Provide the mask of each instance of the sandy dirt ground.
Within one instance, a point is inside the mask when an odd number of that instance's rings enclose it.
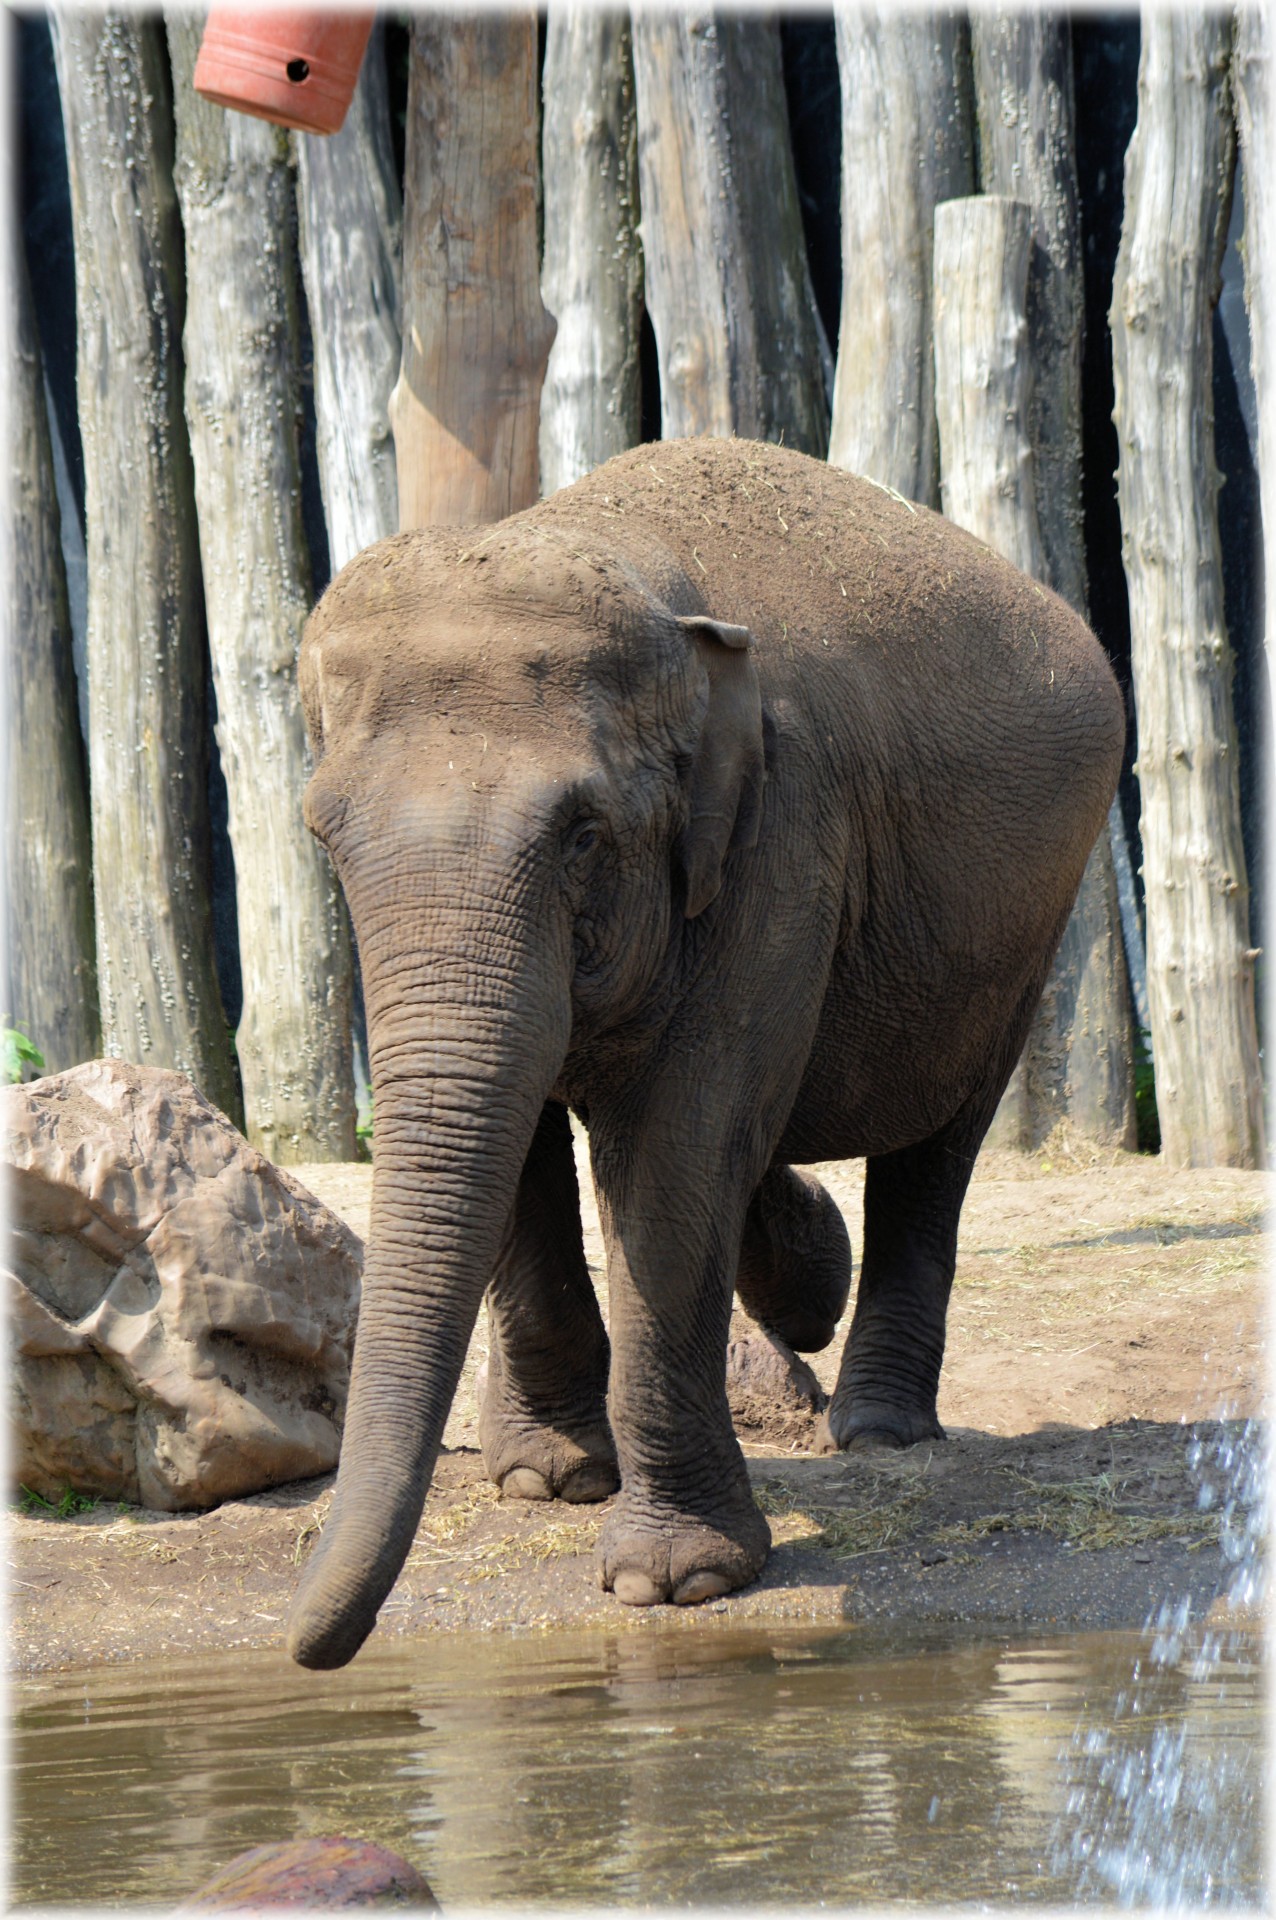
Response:
[[[549,1627],[600,1620],[641,1631],[652,1619],[702,1633],[718,1623],[947,1620],[1035,1628],[1139,1626],[1167,1596],[1206,1613],[1227,1581],[1219,1540],[1226,1497],[1225,1459],[1245,1422],[1264,1413],[1268,1250],[1263,1231],[1267,1176],[1230,1170],[1176,1172],[1145,1156],[1075,1156],[1060,1146],[1034,1157],[987,1153],[979,1164],[964,1216],[939,1411],[949,1439],[907,1451],[820,1457],[798,1439],[741,1433],[751,1475],[776,1545],[761,1581],[704,1608],[626,1609],[596,1588],[591,1551],[605,1508],[500,1501],[478,1454],[475,1372],[487,1349],[481,1316],[415,1545],[377,1631],[416,1635],[460,1628]],[[332,1476],[228,1503],[211,1513],[174,1516],[105,1504],[65,1519],[10,1512],[8,1546],[12,1664],[21,1672],[278,1641],[298,1574],[325,1521]],[[372,1169],[348,1164],[295,1169],[305,1184],[366,1238]],[[863,1165],[851,1161],[816,1169],[844,1209],[854,1248],[859,1242]],[[605,1304],[601,1242],[585,1173],[586,1249]],[[812,1364],[826,1389],[835,1381],[842,1333]]]

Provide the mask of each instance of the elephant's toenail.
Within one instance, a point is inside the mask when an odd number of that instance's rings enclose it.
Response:
[[[507,1473],[501,1483],[501,1494],[506,1499],[548,1500],[552,1498],[552,1490],[544,1476],[534,1469],[526,1467],[515,1467]]]
[[[630,1570],[617,1574],[613,1582],[613,1591],[616,1598],[624,1604],[634,1606],[647,1606],[661,1604],[666,1596],[650,1577],[638,1571]]]
[[[608,1465],[588,1464],[582,1466],[567,1476],[559,1491],[559,1498],[572,1503],[583,1503],[600,1501],[607,1498],[619,1488],[619,1476],[616,1470]]]
[[[672,1597],[675,1604],[690,1605],[721,1597],[732,1590],[731,1582],[721,1573],[706,1569],[689,1574],[675,1589]]]

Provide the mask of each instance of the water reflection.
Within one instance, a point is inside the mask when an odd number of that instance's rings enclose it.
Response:
[[[1077,1784],[1069,1732],[1128,1676],[1137,1635],[1104,1635],[1026,1644],[887,1638],[863,1630],[813,1633],[668,1627],[652,1624],[611,1634],[451,1636],[374,1645],[344,1674],[304,1675],[273,1653],[46,1677],[14,1685],[13,1897],[21,1901],[172,1902],[244,1847],[268,1840],[341,1831],[381,1842],[410,1858],[446,1906],[679,1903],[699,1906],[1100,1899],[1073,1858],[1049,1858],[1049,1837]],[[1200,1746],[1220,1780],[1260,1725],[1257,1672],[1235,1667],[1224,1714],[1179,1668],[1161,1668],[1146,1712]],[[1225,1803],[1215,1810],[1229,1843],[1219,1851],[1238,1898],[1259,1898],[1262,1837]]]

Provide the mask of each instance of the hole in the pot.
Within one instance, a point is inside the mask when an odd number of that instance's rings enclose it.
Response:
[[[296,84],[305,81],[308,77],[310,69],[307,61],[302,58],[294,58],[287,63],[286,71],[288,79]]]

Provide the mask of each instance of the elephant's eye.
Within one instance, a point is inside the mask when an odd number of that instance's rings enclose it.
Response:
[[[565,855],[568,862],[574,864],[582,861],[601,843],[602,835],[601,825],[595,820],[587,819],[577,822],[568,832],[565,839]]]

